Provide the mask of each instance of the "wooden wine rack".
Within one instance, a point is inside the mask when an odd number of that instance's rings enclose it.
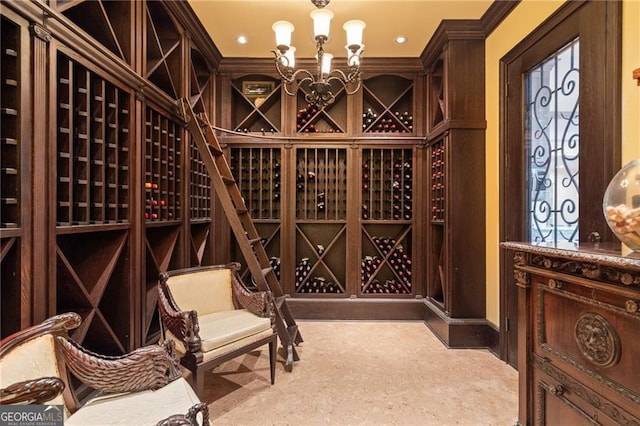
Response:
[[[446,99],[445,95],[446,91],[446,81],[445,77],[446,73],[445,66],[445,62],[442,58],[438,58],[434,63],[429,74],[428,104],[429,108],[428,124],[430,130],[442,123],[447,116],[446,107]]]
[[[190,160],[191,164],[190,171],[190,216],[193,221],[210,220],[212,213],[212,207],[211,180],[206,169],[206,167],[200,156],[195,143],[191,140],[190,147]]]
[[[305,96],[312,91],[306,82],[300,86],[297,98],[296,132],[305,134],[312,133],[346,133],[347,129],[347,96],[344,88],[335,82],[331,82],[331,90],[335,96],[335,101],[322,109],[310,104],[305,100]]]
[[[180,184],[181,186],[181,158],[182,142],[181,137],[182,127],[162,114],[149,107],[146,111],[145,134],[145,160],[146,164],[145,171],[145,220],[150,221],[163,221],[180,219],[181,205]]]
[[[345,220],[347,213],[347,193],[346,189],[347,175],[346,150],[339,148],[310,148],[297,150],[296,167],[296,219],[301,220]]]
[[[57,225],[80,225],[125,222],[129,220],[129,159],[130,95],[62,54],[58,54],[57,95],[57,143],[58,147],[57,170],[58,179],[57,198]]]
[[[230,161],[230,168],[236,180],[256,228],[262,239],[262,244],[269,256],[271,265],[277,278],[280,279],[280,273],[281,251],[280,247],[282,186],[282,157],[280,148],[239,148],[231,148]],[[243,262],[243,268],[240,272],[242,277],[247,277],[249,273]],[[234,244],[234,253],[241,257],[239,248]]]
[[[254,75],[245,77],[241,79],[236,79],[231,82],[232,98],[233,107],[231,120],[232,124],[232,128],[239,132],[268,134],[281,132],[281,116],[282,102],[280,94],[280,81],[261,75]],[[250,91],[245,92],[244,87],[252,82],[255,84],[261,84],[266,88],[269,83],[271,86],[271,91],[257,95],[252,95]]]
[[[2,122],[0,129],[0,179],[1,183],[0,196],[0,227],[3,233],[0,243],[0,272],[1,312],[15,312],[15,308],[21,305],[21,251],[20,236],[21,232],[20,207],[21,174],[20,161],[21,156],[20,111],[19,104],[22,73],[20,67],[20,45],[21,35],[19,26],[3,16],[1,21],[0,56],[1,60],[0,79],[0,111]],[[1,337],[5,337],[21,328],[21,315],[3,315],[0,324]]]
[[[365,80],[363,87],[363,105],[362,132],[366,134],[381,133],[414,133],[413,124],[413,81],[399,76],[387,75],[381,75]]]
[[[410,149],[373,149],[363,149],[362,180],[362,210],[361,215],[363,220],[411,220],[413,212],[413,167],[412,162],[413,155]]]
[[[446,168],[446,160],[444,140],[440,140],[433,144],[430,149],[431,155],[430,169],[431,173],[430,177],[431,209],[431,223],[442,223],[445,219],[445,210],[446,176],[445,172]]]
[[[257,220],[272,219],[276,220],[280,218],[282,189],[280,148],[237,148],[232,150],[230,166],[238,184],[252,219]]]
[[[181,52],[182,41],[180,29],[176,25],[163,3],[159,1],[147,1],[146,6],[147,17],[146,22],[147,33],[146,42],[146,58],[145,75],[147,79],[171,97],[175,99],[180,97],[183,78]]]
[[[0,74],[1,94],[0,113],[2,117],[1,137],[0,142],[1,156],[0,160],[1,164],[0,177],[2,182],[0,196],[0,228],[17,228],[20,224],[20,205],[19,201],[20,189],[20,169],[19,164],[20,154],[19,115],[20,85],[21,73],[19,61],[20,50],[19,28],[8,19],[2,18],[2,40],[0,40],[0,52],[2,63]]]

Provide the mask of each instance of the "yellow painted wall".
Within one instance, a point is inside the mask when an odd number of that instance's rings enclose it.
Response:
[[[565,2],[554,0],[523,0],[486,40],[485,84],[486,92],[486,188],[493,188],[486,195],[486,215],[487,219],[486,240],[487,264],[486,271],[486,313],[488,321],[499,325],[499,220],[500,216],[498,191],[500,175],[499,150],[499,60]],[[623,164],[636,158],[640,158],[640,89],[631,77],[633,69],[640,67],[640,0],[623,0],[623,46],[622,77],[622,114]]]

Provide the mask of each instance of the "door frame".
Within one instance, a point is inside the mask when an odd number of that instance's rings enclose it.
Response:
[[[500,241],[524,241],[526,236],[525,229],[526,200],[522,128],[522,113],[523,73],[575,38],[580,36],[580,112],[583,116],[579,123],[581,144],[598,153],[590,156],[599,158],[598,171],[581,177],[581,186],[597,189],[589,197],[593,210],[593,200],[601,200],[608,183],[621,165],[621,41],[622,2],[617,0],[604,2],[594,1],[568,1],[519,43],[500,60],[499,129],[499,160],[500,166],[499,207],[500,211],[499,230]],[[517,334],[519,328],[517,322],[518,307],[515,280],[513,276],[513,255],[504,249],[500,249],[500,323],[499,344],[500,358],[517,368]],[[602,214],[597,212],[579,223],[579,241],[586,241],[592,230],[596,230],[603,241],[617,241],[609,229]],[[518,119],[509,119],[508,112],[513,109],[514,96],[520,99]],[[519,78],[509,77],[514,68],[519,69]],[[598,203],[595,210],[602,211]]]

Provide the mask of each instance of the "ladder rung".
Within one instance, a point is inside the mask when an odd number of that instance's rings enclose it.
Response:
[[[265,277],[270,273],[274,270],[273,269],[272,267],[268,267],[261,270],[262,275]]]
[[[240,215],[244,215],[248,213],[248,210],[245,208],[237,208],[236,211],[237,214]]]
[[[277,308],[280,309],[283,305],[285,303],[286,297],[287,296],[280,296],[274,298],[274,302]]]
[[[225,184],[225,185],[230,186],[235,185],[236,182],[235,179],[225,176],[221,176],[222,179]]]
[[[261,242],[262,239],[259,236],[258,238],[250,239],[248,241],[250,245],[253,245],[257,243]]]
[[[223,153],[223,151],[219,148],[215,146],[211,145],[209,145],[209,148],[212,154],[216,157],[218,157],[222,155]]]

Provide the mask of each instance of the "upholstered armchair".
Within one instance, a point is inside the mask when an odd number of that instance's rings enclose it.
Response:
[[[191,371],[191,380],[197,394],[202,398],[205,373],[226,361],[253,350],[265,344],[269,345],[270,372],[272,385],[275,380],[275,367],[277,343],[277,333],[273,325],[274,309],[271,292],[253,292],[248,290],[237,273],[240,266],[237,262],[224,265],[190,268],[161,273],[158,288],[159,294],[158,303],[164,339],[175,343],[176,349],[180,355],[182,365]]]
[[[104,356],[91,352],[70,339],[67,331],[78,327],[81,322],[80,316],[74,313],[67,313],[52,317],[42,323],[13,334],[0,342],[0,403],[5,404],[37,404],[62,405],[64,409],[64,424],[85,426],[119,424],[134,425],[188,425],[209,424],[208,406],[198,399],[191,387],[182,377],[171,343],[142,347],[122,356]],[[71,375],[92,391],[81,403],[71,383]]]

